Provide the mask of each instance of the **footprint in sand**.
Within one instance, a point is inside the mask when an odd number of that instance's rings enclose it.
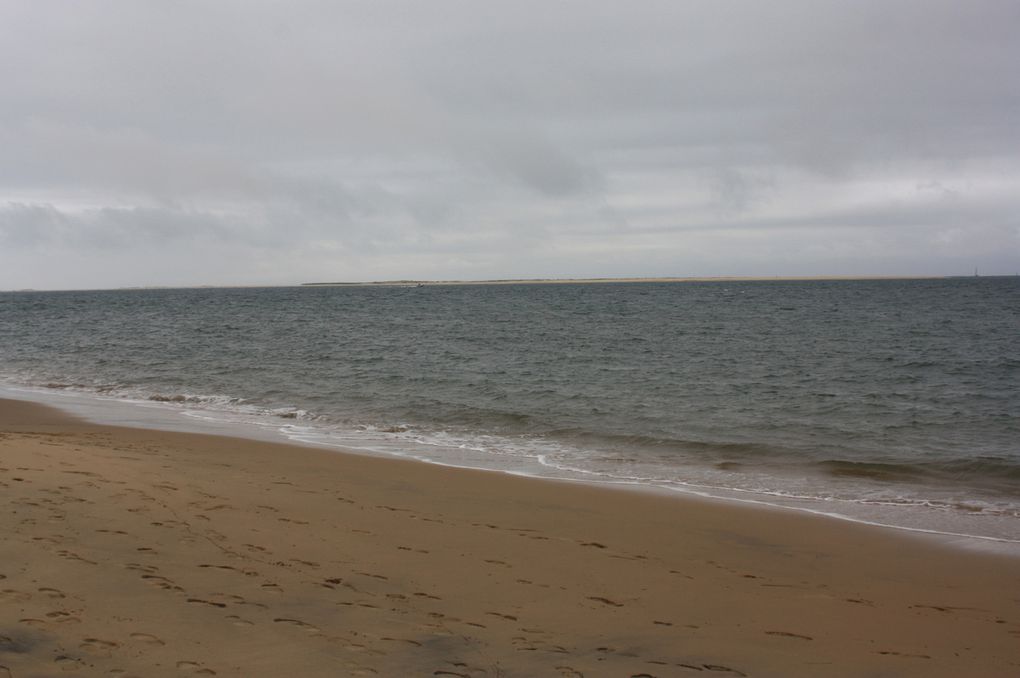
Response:
[[[9,652],[15,653],[18,652],[22,652],[26,649],[25,645],[8,636],[0,635],[0,653]]]
[[[43,541],[48,542],[52,544],[58,544],[62,543],[61,540],[55,538],[43,536],[32,537],[32,541]]]
[[[76,553],[65,550],[57,551],[57,555],[65,558],[71,560],[75,560],[94,565],[98,564],[98,562],[87,559]]]
[[[716,672],[729,673],[740,677],[744,677],[747,675],[735,669],[721,665],[711,664],[702,664],[701,668],[705,670]],[[679,666],[689,667],[689,665],[681,665]]]
[[[235,508],[234,506],[227,504],[220,503],[210,506],[201,506],[202,509],[206,511],[231,510]]]
[[[800,634],[782,631],[765,631],[765,633],[769,635],[785,637],[803,640],[813,640],[812,637]]]
[[[390,642],[396,642],[405,643],[419,647],[423,644],[414,640],[408,639],[387,637],[383,637],[379,640]]]
[[[151,585],[167,590],[177,592],[184,592],[183,588],[177,585],[171,580],[163,576],[151,574],[144,574],[141,578]]]
[[[29,600],[31,598],[31,594],[13,589],[3,589],[0,593],[0,601],[8,602]]]
[[[388,580],[388,577],[380,574],[368,572],[358,571],[354,571],[354,574],[370,577],[381,580]]]
[[[82,669],[85,665],[78,659],[64,655],[62,655],[55,658],[54,662],[59,666],[62,671],[76,671]]]
[[[248,576],[257,576],[258,572],[251,570],[243,570],[230,565],[216,564],[199,564],[197,567],[207,569],[215,569],[234,572]]]
[[[152,645],[165,645],[164,641],[157,636],[146,633],[137,632],[129,634],[131,639],[140,642]]]
[[[144,572],[149,573],[154,573],[158,571],[158,568],[154,566],[145,565],[137,563],[128,563],[124,565],[125,569]]]
[[[112,651],[121,645],[115,641],[111,641],[95,638],[85,638],[83,643],[80,644],[79,647],[90,654],[102,656],[110,656]]]
[[[68,612],[60,610],[48,612],[45,616],[57,623],[79,623],[82,619]]]
[[[242,545],[246,548],[246,549],[263,553],[270,553],[269,549],[264,547],[253,544],[246,543]]]
[[[204,667],[199,663],[191,661],[179,661],[176,665],[177,669],[183,672],[198,675],[216,675],[216,671],[206,667]]]
[[[231,621],[234,625],[242,627],[252,626],[255,624],[248,620],[242,618],[236,615],[228,615],[226,618]]]
[[[919,654],[905,653],[895,651],[887,650],[882,651],[878,651],[878,654],[888,656],[894,656],[907,658],[924,659],[931,659],[931,656],[923,654]]]
[[[64,593],[58,589],[47,587],[43,587],[38,589],[40,593],[50,598],[55,599],[61,599],[66,597]]]
[[[274,618],[273,622],[292,625],[297,627],[312,635],[320,635],[321,631],[318,627],[300,620],[291,618]]]
[[[247,600],[243,597],[238,595],[217,592],[211,594],[211,597],[218,601],[223,602],[237,604],[249,604]]]

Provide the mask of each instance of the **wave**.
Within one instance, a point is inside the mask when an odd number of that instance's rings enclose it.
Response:
[[[121,386],[118,384],[88,384],[76,382],[62,382],[52,381],[39,384],[42,388],[53,390],[65,390],[88,391],[103,394],[108,394],[116,392]]]
[[[999,457],[954,460],[939,465],[831,459],[820,462],[773,457],[783,451],[749,442],[696,440],[654,435],[599,434],[574,427],[559,429],[557,439],[541,435],[510,435],[476,430],[424,427],[400,421],[368,423],[347,421],[289,406],[275,407],[225,395],[203,395],[163,388],[119,387],[114,395],[67,379],[37,385],[53,392],[76,392],[152,408],[154,412],[178,413],[201,420],[241,426],[238,435],[252,427],[305,444],[417,459],[424,462],[603,484],[654,487],[718,498],[786,507],[894,527],[1012,540],[1019,536],[1020,494],[1017,490],[1018,465]],[[963,475],[978,477],[985,473],[1004,478],[1006,492],[972,491],[974,483],[930,483],[930,479]]]
[[[575,461],[587,460],[601,464],[623,462],[673,466],[675,472],[688,472],[697,467],[737,473],[772,470],[782,475],[803,470],[838,480],[860,480],[882,484],[926,485],[962,483],[968,486],[999,490],[1007,495],[1020,496],[1020,461],[1000,456],[987,456],[933,460],[862,460],[842,458],[814,460],[802,450],[760,442],[732,439],[707,440],[700,437],[590,430],[580,426],[554,426],[528,414],[482,406],[448,405],[430,410],[438,416],[435,421],[412,423],[405,416],[346,416],[323,403],[319,413],[288,403],[265,402],[227,394],[209,394],[106,383],[89,384],[73,380],[36,380],[31,386],[58,391],[74,391],[130,400],[138,400],[179,408],[193,408],[317,423],[326,427],[338,427],[398,436],[412,442],[441,441],[444,445],[459,439],[458,445],[503,452],[517,448],[532,456],[541,448],[562,452]],[[413,415],[415,407],[409,405],[404,414]]]
[[[972,483],[994,485],[1004,489],[1011,488],[1020,498],[1020,462],[997,456],[986,456],[911,463],[871,461],[825,460],[815,466],[832,477],[857,478],[883,482],[954,483]]]
[[[919,480],[927,476],[923,469],[913,465],[897,463],[871,462],[863,462],[843,460],[826,460],[817,463],[816,467],[825,473],[834,477],[849,478],[859,478],[887,482],[904,482],[912,480]]]
[[[337,411],[342,399],[328,397],[319,401],[315,412],[284,402],[285,391],[265,400],[161,386],[85,383],[81,379],[37,379],[33,387],[56,393],[72,392],[123,401],[199,419],[257,428],[298,442],[370,453],[410,457],[433,463],[590,482],[661,488],[745,500],[756,497],[766,503],[861,516],[875,523],[932,526],[954,525],[959,533],[1019,535],[1020,526],[992,525],[987,521],[1016,521],[1020,514],[1020,463],[1001,456],[914,461],[894,460],[858,460],[837,456],[819,461],[798,450],[746,440],[712,440],[699,437],[595,431],[579,426],[552,427],[518,415],[482,406],[471,408],[473,423],[405,420],[395,413],[373,416]]]
[[[148,402],[185,409],[220,411],[252,416],[269,416],[284,419],[314,420],[316,416],[305,409],[286,405],[263,405],[241,397],[222,394],[199,394],[184,392],[151,391],[139,386],[129,386],[121,384],[92,384],[76,381],[29,381],[26,385],[51,391],[58,391],[91,394],[120,400]]]

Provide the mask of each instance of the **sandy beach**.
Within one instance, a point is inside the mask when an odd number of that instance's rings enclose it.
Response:
[[[0,492],[4,538],[0,544],[0,678],[65,675],[100,676],[655,676],[1003,676],[1020,676],[1020,565],[1015,559],[948,547],[896,532],[806,515],[463,470],[228,438],[95,426],[35,404],[0,400]]]

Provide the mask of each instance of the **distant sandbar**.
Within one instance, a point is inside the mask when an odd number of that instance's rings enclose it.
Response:
[[[405,286],[474,285],[564,284],[646,283],[705,282],[791,281],[839,281],[862,280],[909,280],[942,279],[947,276],[839,275],[827,275],[825,276],[704,276],[682,277],[641,277],[565,278],[499,279],[477,280],[405,280],[326,282],[315,282],[301,283],[302,287],[364,286]]]

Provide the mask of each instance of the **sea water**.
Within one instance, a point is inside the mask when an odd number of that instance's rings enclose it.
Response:
[[[689,493],[784,506],[908,529],[1010,541],[1020,541],[1020,277],[913,280],[371,286],[0,293],[0,383],[7,395],[50,401],[112,423],[130,422],[134,412],[144,424],[206,431],[209,424],[229,425],[229,432],[498,471]]]

